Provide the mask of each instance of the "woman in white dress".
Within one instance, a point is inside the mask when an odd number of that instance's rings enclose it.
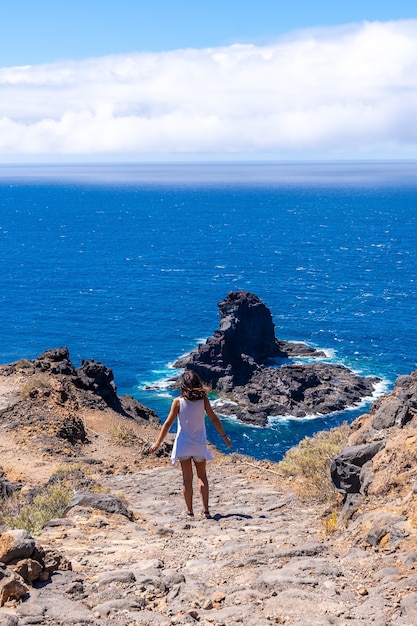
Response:
[[[221,422],[213,410],[207,395],[208,388],[204,387],[198,375],[193,370],[186,370],[180,380],[181,396],[173,400],[169,414],[161,429],[157,439],[150,449],[152,453],[156,453],[164,440],[176,418],[178,418],[178,426],[171,457],[173,465],[179,459],[183,477],[183,493],[187,509],[187,515],[193,517],[193,462],[195,466],[204,516],[210,519],[209,504],[209,486],[206,471],[206,461],[214,459],[207,445],[205,422],[205,413],[230,449],[232,440],[226,435]]]

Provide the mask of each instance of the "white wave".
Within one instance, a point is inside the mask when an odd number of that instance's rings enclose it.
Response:
[[[374,391],[372,395],[372,400],[374,400],[388,392],[391,385],[391,382],[387,379],[382,379],[382,380],[374,384]]]
[[[177,360],[169,362],[166,364],[166,368],[169,372],[173,371],[177,371],[181,368],[176,368],[174,365],[176,361]],[[189,352],[186,352],[179,357],[177,358],[179,359],[189,354]]]
[[[240,427],[246,430],[251,429],[262,430],[265,428],[264,426],[246,423],[240,420],[238,420],[235,414],[225,415],[221,413],[221,409],[215,412],[222,418],[222,421],[228,421],[233,424],[233,428]]]
[[[318,413],[307,414],[301,417],[288,414],[281,415],[275,416],[268,416],[268,425],[271,426],[275,424],[287,423],[291,421],[296,422],[303,422],[312,421],[339,415],[344,413],[348,411],[354,411],[362,407],[366,407],[371,401],[371,397],[368,397],[355,404],[347,407],[344,409],[325,414],[317,412]]]
[[[148,387],[142,390],[143,391],[151,391],[156,394],[158,398],[163,399],[167,399],[172,400],[173,397],[172,394],[167,391],[161,390],[160,390],[153,388]]]
[[[364,409],[379,397],[383,395],[388,391],[390,383],[386,378],[374,384],[374,390],[372,394],[363,398],[359,401],[345,408],[345,409],[324,414],[320,413],[314,413],[299,417],[287,414],[275,416],[268,416],[268,424],[271,425],[278,423],[283,423],[291,421],[295,421],[300,422],[317,420],[326,417],[339,415],[349,411],[355,411],[364,407]]]
[[[313,414],[307,414],[301,417],[288,414],[279,415],[275,416],[268,416],[268,425],[271,426],[275,424],[279,424],[286,423],[292,421],[297,422],[301,422],[317,420],[327,416],[327,415],[319,413],[315,413]]]
[[[136,388],[142,391],[153,391],[157,392],[166,391],[172,388],[172,384],[174,377],[173,371],[178,372],[178,370],[168,364],[165,368],[158,370],[151,370],[147,375],[151,374],[149,379],[142,379],[136,386]]]
[[[162,379],[155,381],[144,381],[137,385],[136,388],[141,391],[147,391],[162,392],[166,391],[171,388],[170,383],[168,379]]]

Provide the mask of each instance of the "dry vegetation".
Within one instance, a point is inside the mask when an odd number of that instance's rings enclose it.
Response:
[[[87,477],[81,465],[75,464],[60,467],[53,473],[47,485],[32,489],[28,491],[23,490],[16,492],[0,501],[0,524],[12,528],[28,530],[33,535],[39,534],[44,526],[49,520],[62,517],[74,493],[77,489],[91,482]]]
[[[331,459],[336,455],[346,446],[350,429],[348,423],[344,424],[329,431],[321,431],[311,437],[306,437],[295,447],[288,450],[283,459],[278,465],[278,472],[284,477],[293,479],[296,492],[299,497],[305,500],[312,500],[329,504],[335,501],[337,493],[332,484],[329,471]]]
[[[20,397],[24,400],[31,398],[34,393],[39,390],[43,390],[52,389],[51,378],[44,374],[35,374],[28,379],[20,388]]]

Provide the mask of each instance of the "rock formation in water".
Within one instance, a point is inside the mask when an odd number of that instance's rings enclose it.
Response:
[[[240,421],[265,426],[269,416],[290,415],[302,417],[307,414],[318,413],[325,414],[344,409],[372,395],[377,378],[371,377],[361,377],[345,367],[320,361],[313,363],[291,363],[292,357],[324,358],[326,354],[304,344],[278,340],[275,336],[275,330],[270,310],[255,294],[244,291],[230,292],[225,299],[219,303],[220,327],[203,345],[199,345],[193,352],[177,361],[174,367],[194,369],[203,381],[219,393],[223,401],[221,408],[222,413],[235,414]]]

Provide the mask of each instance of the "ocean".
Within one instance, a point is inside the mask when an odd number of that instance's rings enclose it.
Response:
[[[47,349],[67,345],[74,365],[92,357],[112,368],[119,394],[130,393],[165,419],[173,396],[166,381],[176,373],[170,364],[202,342],[219,327],[218,303],[231,291],[243,289],[257,294],[271,310],[278,339],[301,341],[326,351],[329,361],[345,365],[365,375],[376,375],[382,380],[375,394],[390,390],[398,376],[416,370],[417,356],[416,321],[417,305],[416,259],[417,247],[417,162],[341,162],[337,163],[207,163],[64,165],[0,165],[0,254],[1,274],[0,363],[35,357]],[[329,416],[311,415],[304,419],[284,417],[274,418],[267,428],[249,427],[227,417],[224,423],[233,440],[233,450],[260,459],[278,460],[302,438],[352,419],[368,410],[371,399],[357,407]],[[223,451],[222,440],[209,427],[208,438]]]

